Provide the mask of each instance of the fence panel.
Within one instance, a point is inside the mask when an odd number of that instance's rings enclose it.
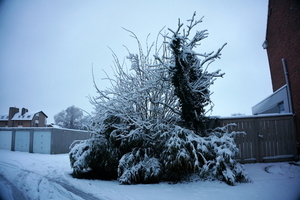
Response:
[[[236,159],[243,163],[256,162],[268,162],[290,160],[296,160],[297,155],[296,138],[295,136],[293,116],[292,114],[280,114],[276,115],[266,115],[244,116],[238,117],[220,118],[220,125],[223,126],[227,124],[234,123],[238,125],[229,129],[232,131],[244,131],[247,135],[239,135],[235,137],[235,141],[240,151]]]
[[[238,131],[247,133],[245,134],[240,134],[235,136],[235,140],[236,144],[239,149],[239,153],[237,157],[237,160],[248,162],[255,162],[257,159],[257,150],[256,152],[257,146],[257,139],[255,136],[255,130],[253,129],[254,125],[254,120],[252,119],[242,119],[234,118],[234,121],[231,117],[230,119],[222,119],[220,120],[221,126],[223,126],[227,124],[235,123],[237,125],[235,126],[231,126],[228,131]]]

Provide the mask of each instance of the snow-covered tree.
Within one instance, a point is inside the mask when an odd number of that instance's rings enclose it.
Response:
[[[183,29],[184,24],[179,21],[177,30],[175,31],[169,29],[172,34],[171,37],[166,36],[169,40],[169,49],[172,55],[170,58],[165,61],[158,57],[156,57],[164,66],[168,68],[171,75],[172,84],[175,88],[175,95],[179,98],[181,110],[181,117],[185,122],[185,126],[204,136],[206,128],[205,123],[206,125],[205,109],[211,102],[210,97],[211,93],[209,89],[210,85],[212,85],[216,77],[222,77],[224,73],[219,74],[220,70],[213,72],[208,72],[207,69],[210,64],[221,55],[221,51],[226,44],[225,44],[215,52],[207,53],[198,53],[194,51],[194,48],[200,45],[200,41],[208,37],[208,35],[206,30],[196,32],[195,36],[191,40],[189,37],[193,28],[198,24],[202,22],[202,19],[198,20],[195,20],[195,13],[187,26],[187,30]]]
[[[219,72],[207,72],[208,65],[220,56],[221,48],[215,53],[203,54],[197,53],[193,50],[201,40],[207,37],[206,31],[197,32],[193,38],[189,39],[190,32],[200,22],[194,19],[195,13],[188,25],[187,31],[182,28],[183,24],[179,23],[177,31],[170,30],[171,35],[159,33],[156,41],[149,46],[148,41],[144,52],[140,42],[135,34],[129,31],[138,44],[138,54],[133,54],[128,50],[130,65],[130,69],[127,69],[126,62],[121,63],[113,52],[115,68],[113,78],[108,77],[111,83],[111,87],[101,91],[93,80],[99,96],[90,99],[96,109],[90,128],[94,133],[92,138],[74,145],[70,152],[71,165],[75,174],[88,170],[109,174],[113,178],[117,178],[122,184],[151,183],[162,181],[178,181],[188,177],[192,174],[198,174],[201,179],[215,179],[224,181],[231,185],[236,183],[249,181],[241,167],[234,159],[238,151],[233,139],[236,132],[228,133],[228,126],[209,129],[207,125],[209,118],[205,116],[205,107],[211,103],[209,87],[217,77],[222,76]],[[203,57],[202,61],[199,57]]]
[[[63,110],[54,116],[55,124],[59,125],[60,127],[72,129],[84,129],[85,127],[85,125],[88,121],[89,116],[84,116],[82,111],[81,109],[74,106],[70,106],[65,110]]]

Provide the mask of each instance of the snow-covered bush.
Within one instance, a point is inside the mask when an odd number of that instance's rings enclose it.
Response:
[[[75,145],[71,150],[69,154],[70,159],[70,163],[75,173],[81,172],[85,169],[87,169],[89,168],[89,164],[86,159],[89,157],[90,157],[91,149],[91,145],[90,140],[84,140],[79,143],[75,144]]]
[[[154,154],[151,153],[152,149],[148,148],[149,149],[141,148],[134,148],[132,151],[123,155],[119,162],[118,171],[119,178],[118,179],[122,184],[143,183],[155,183],[160,181],[162,172],[161,171],[161,165],[158,159],[153,157],[148,157]]]
[[[71,165],[75,174],[77,174],[86,171],[92,170],[97,173],[106,174],[106,177],[113,178],[117,178],[117,167],[119,160],[119,149],[111,147],[104,137],[100,137],[98,138],[91,138],[87,140],[82,141],[74,145],[69,154]]]
[[[176,126],[161,134],[162,140],[164,144],[160,157],[164,171],[164,180],[177,181],[194,173],[198,173],[201,179],[219,180],[227,182],[229,185],[233,185],[237,182],[249,182],[248,178],[244,173],[241,166],[235,160],[239,150],[236,146],[233,137],[237,134],[245,134],[241,132],[228,132],[228,126],[235,126],[231,124],[224,127],[214,129],[208,132],[206,137],[200,136],[193,131],[182,127]]]
[[[206,116],[205,108],[212,104],[210,100],[211,93],[208,87],[214,82],[215,78],[223,75],[218,71],[210,73],[206,70],[210,63],[220,56],[220,52],[224,46],[215,53],[201,54],[194,52],[193,48],[199,45],[198,42],[207,37],[206,31],[197,32],[194,38],[189,39],[191,29],[201,22],[195,20],[193,15],[187,30],[180,33],[183,25],[179,23],[177,31],[170,30],[172,36],[163,35],[159,33],[155,43],[146,46],[146,52],[144,53],[142,46],[135,34],[129,31],[138,43],[139,54],[133,54],[128,51],[129,55],[127,58],[131,64],[130,70],[126,69],[126,65],[120,63],[116,55],[114,53],[115,73],[114,78],[108,78],[111,82],[111,87],[101,91],[93,80],[99,96],[90,99],[95,108],[94,116],[90,128],[93,133],[93,137],[74,145],[69,154],[72,167],[75,173],[80,173],[86,170],[102,173],[106,173],[119,180],[121,184],[154,183],[161,181],[179,181],[193,174],[198,174],[201,179],[222,180],[233,186],[236,182],[245,182],[249,180],[235,159],[238,152],[234,139],[235,132],[229,133],[227,126],[214,128],[209,126],[210,118]],[[199,57],[205,57],[202,61]],[[158,39],[162,36],[162,40]]]
[[[245,175],[242,168],[240,164],[236,162],[235,158],[238,154],[239,149],[235,146],[234,137],[237,134],[246,134],[243,132],[228,132],[228,126],[235,126],[235,124],[230,124],[223,127],[216,128],[210,132],[208,132],[206,137],[201,137],[198,143],[198,147],[202,158],[204,162],[200,170],[200,177],[204,179],[216,179],[224,181],[230,185],[234,185],[236,181],[237,182],[248,182],[249,178]]]

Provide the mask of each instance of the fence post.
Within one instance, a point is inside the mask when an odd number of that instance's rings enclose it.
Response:
[[[257,118],[253,118],[253,127],[254,131],[253,129],[254,137],[253,136],[254,140],[254,149],[256,157],[256,162],[261,162],[262,158],[261,160],[261,143],[260,139],[261,141],[260,135],[261,137],[260,125],[259,120]]]
[[[293,156],[295,161],[299,161],[300,156],[299,155],[300,152],[298,152],[297,141],[297,134],[296,127],[295,123],[296,125],[295,120],[296,120],[294,115],[293,115],[290,121],[291,127],[292,133],[293,131],[292,139],[294,142],[294,156]]]

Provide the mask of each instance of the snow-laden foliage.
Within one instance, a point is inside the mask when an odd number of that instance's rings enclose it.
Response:
[[[132,130],[122,130],[116,129],[110,133],[109,139],[93,137],[89,140],[76,144],[70,153],[71,165],[76,173],[90,169],[110,174],[110,177],[117,177],[122,184],[147,183],[155,183],[161,181],[179,181],[185,178],[192,174],[198,174],[201,179],[219,180],[224,181],[233,186],[237,182],[247,182],[248,180],[239,164],[234,159],[238,151],[233,138],[235,134],[243,134],[234,132],[228,133],[228,127],[230,125],[212,130],[204,137],[200,136],[193,131],[176,125],[161,125],[159,126],[153,126],[149,131],[143,131],[139,128]]]
[[[150,53],[154,50],[154,54],[158,54],[158,52],[162,47],[152,44],[149,48],[147,44],[146,54],[144,54],[140,43],[136,36],[131,32],[138,44],[139,54],[133,54],[128,51],[129,55],[127,58],[131,63],[131,67],[129,71],[126,68],[125,63],[121,64],[115,54],[113,53],[115,64],[115,74],[114,78],[107,77],[111,82],[111,87],[103,91],[100,91],[95,84],[99,96],[92,99],[92,102],[95,107],[95,119],[97,132],[102,132],[103,126],[108,124],[102,122],[106,120],[110,116],[116,117],[123,122],[117,124],[113,122],[113,126],[118,126],[115,128],[122,128],[119,126],[131,126],[148,129],[155,124],[166,123],[174,123],[178,118],[176,113],[180,113],[178,105],[178,101],[173,92],[174,88],[170,85],[168,72],[162,65],[158,65],[156,60],[150,58]]]
[[[211,92],[210,92],[209,88],[214,82],[217,77],[221,77],[225,75],[218,70],[214,72],[208,72],[207,68],[215,59],[220,58],[221,51],[226,44],[225,44],[215,52],[201,54],[194,51],[193,49],[198,46],[203,39],[207,38],[206,30],[196,32],[195,36],[191,39],[189,39],[192,28],[203,21],[194,19],[195,15],[195,12],[192,19],[187,21],[191,24],[187,25],[187,30],[183,29],[183,25],[179,19],[177,31],[169,29],[172,34],[172,37],[164,36],[169,39],[168,45],[172,56],[166,60],[164,60],[156,56],[157,60],[168,69],[171,77],[172,83],[175,89],[175,95],[179,98],[181,110],[181,116],[184,121],[186,127],[195,131],[203,136],[205,135],[205,108],[212,103],[210,99]]]
[[[118,173],[119,177],[118,179],[122,184],[143,183],[153,183],[158,182],[160,181],[161,173],[161,165],[158,159],[153,157],[149,157],[152,153],[150,148],[147,149],[143,148],[134,148],[132,151],[123,155],[119,162],[118,169]]]
[[[108,174],[111,178],[116,178],[123,184],[150,183],[156,183],[160,181],[179,181],[197,173],[201,179],[218,180],[224,181],[233,186],[237,182],[245,182],[249,180],[240,166],[235,160],[238,150],[234,141],[235,132],[228,132],[228,126],[215,128],[208,125],[211,119],[205,116],[205,107],[211,103],[209,87],[217,77],[221,75],[218,71],[211,73],[207,72],[207,66],[213,61],[220,56],[220,48],[217,53],[199,54],[193,51],[199,41],[207,37],[206,31],[197,32],[194,38],[189,39],[191,29],[201,21],[194,21],[194,14],[187,31],[180,32],[182,26],[179,22],[178,31],[169,30],[173,36],[159,34],[155,43],[149,46],[147,42],[145,54],[137,37],[130,31],[131,35],[137,42],[139,50],[138,54],[129,53],[128,59],[131,64],[130,70],[126,69],[126,62],[121,64],[114,52],[115,74],[113,78],[108,77],[111,83],[111,87],[101,91],[93,80],[99,96],[90,99],[95,108],[94,116],[90,128],[94,135],[88,140],[77,143],[71,148],[70,155],[71,166],[76,174],[89,170],[96,172]],[[162,45],[158,44],[162,37]],[[204,57],[203,61],[197,56]]]
[[[94,172],[98,172],[102,174],[106,174],[106,177],[113,178],[117,178],[117,169],[118,159],[120,154],[118,149],[110,146],[107,140],[103,137],[94,137],[93,139],[81,141],[81,142],[74,145],[69,154],[70,158],[71,165],[73,168],[75,174],[82,172],[86,170],[93,170]]]

